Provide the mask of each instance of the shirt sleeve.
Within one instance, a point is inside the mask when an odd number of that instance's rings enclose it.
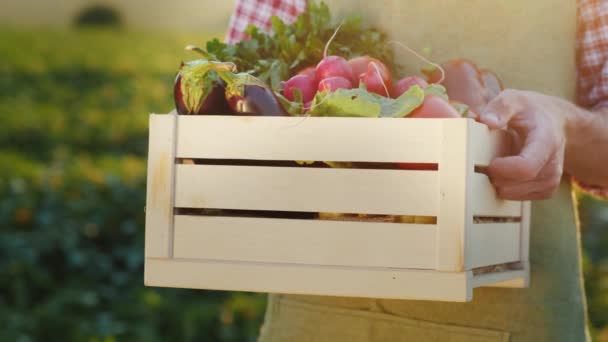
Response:
[[[225,40],[228,43],[233,44],[248,38],[245,31],[250,24],[256,26],[268,34],[271,30],[271,17],[275,15],[287,23],[292,23],[296,19],[298,15],[305,11],[307,0],[237,0],[236,5],[231,17]]]
[[[608,1],[604,0],[579,0],[577,11],[577,39],[576,48],[577,70],[577,103],[583,107],[592,109],[605,106],[608,106]]]

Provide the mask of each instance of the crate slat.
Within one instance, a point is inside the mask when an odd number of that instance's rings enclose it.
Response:
[[[472,173],[471,178],[472,195],[470,198],[472,208],[471,208],[473,215],[478,216],[507,217],[521,217],[522,213],[521,202],[517,201],[502,200],[497,197],[495,189],[486,175],[477,173]]]
[[[513,288],[521,288],[527,286],[527,280],[529,277],[529,271],[525,270],[513,270],[496,273],[483,274],[474,276],[472,277],[471,284],[474,288],[484,286],[500,287]]]
[[[378,268],[339,267],[237,262],[223,262],[175,259],[171,260],[147,258],[146,262],[145,285],[153,286],[261,292],[303,294],[332,295],[359,297],[405,299],[421,299],[451,301],[469,301],[472,296],[472,289],[467,283],[472,276],[470,272],[461,272],[457,273],[422,270]]]
[[[149,144],[147,172],[148,177],[147,184],[145,218],[145,256],[150,257],[170,257],[172,252],[172,245],[173,203],[174,173],[175,165],[174,161],[175,145],[175,125],[177,115],[150,115]]]
[[[175,258],[206,259],[323,265],[386,267],[432,269],[435,263],[435,241],[436,227],[432,225],[360,222],[231,217],[189,216],[176,215],[174,226],[174,254]]]
[[[437,163],[440,149],[441,127],[433,120],[423,119],[361,118],[309,117],[257,117],[235,116],[178,116],[177,157],[185,158],[276,160],[403,162]]]
[[[520,223],[480,223],[471,225],[468,231],[470,258],[465,266],[467,270],[473,268],[512,262],[520,260]]]
[[[176,190],[175,207],[265,210],[325,212],[433,216],[437,215],[438,189],[437,172],[429,171],[391,170],[326,169],[318,168],[200,165],[178,164],[176,168]]]

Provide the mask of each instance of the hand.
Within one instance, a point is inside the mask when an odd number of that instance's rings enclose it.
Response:
[[[513,151],[515,155],[493,159],[487,169],[487,173],[496,189],[499,197],[512,200],[538,200],[550,198],[557,189],[560,183],[563,169],[566,141],[566,119],[558,100],[552,97],[533,92],[507,89],[490,101],[479,117],[479,121],[494,129],[505,129],[510,132],[513,138]]]

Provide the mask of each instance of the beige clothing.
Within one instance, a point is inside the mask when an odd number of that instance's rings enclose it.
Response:
[[[285,295],[270,295],[266,319],[260,338],[262,342],[338,341],[357,342],[395,341],[502,342],[587,341],[585,304],[580,261],[580,238],[575,224],[569,184],[564,183],[552,200],[533,203],[532,212],[530,256],[531,262],[531,286],[527,289],[483,288],[474,290],[474,300],[469,303],[459,303]],[[430,46],[433,50],[432,58],[439,61],[462,57],[475,61],[481,66],[496,72],[507,87],[533,90],[573,100],[575,85],[575,34],[576,4],[574,0],[445,0],[417,1],[413,0],[357,1],[329,1],[331,7],[339,12],[355,9],[374,25],[392,33],[392,39],[403,42],[418,50]],[[421,65],[412,55],[402,53],[403,64],[415,65],[414,73]]]

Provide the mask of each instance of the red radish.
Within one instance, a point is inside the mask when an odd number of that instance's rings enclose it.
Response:
[[[315,77],[315,67],[308,67],[301,70],[296,74],[301,75],[306,75],[313,79],[314,81]]]
[[[449,102],[445,100],[441,97],[433,94],[429,94],[425,96],[422,105],[417,108],[410,114],[405,118],[461,118],[460,114],[451,106]]]
[[[397,98],[407,91],[410,87],[414,85],[418,85],[423,88],[427,88],[428,84],[425,80],[419,77],[415,76],[409,76],[402,79],[398,81],[393,85],[392,94],[392,98]]]
[[[348,79],[352,83],[354,78],[352,68],[344,58],[337,56],[327,56],[320,61],[317,66],[315,70],[315,79],[319,82],[324,79],[331,77],[342,77]]]
[[[444,79],[440,82],[441,75],[439,71],[435,71],[429,75],[429,83],[437,82],[442,84],[446,89],[448,97],[453,100],[463,103],[469,106],[474,112],[478,113],[482,112],[486,104],[486,95],[487,89],[484,84],[484,79],[481,72],[473,62],[461,59],[452,60],[442,64],[445,74]]]
[[[378,61],[376,59],[369,56],[359,56],[361,57],[356,57],[349,60],[348,61],[352,69],[354,77],[358,79],[359,78],[361,74],[365,73],[370,62],[374,61]]]
[[[365,73],[360,76],[360,82],[364,83],[368,91],[375,93],[382,96],[390,97],[390,90],[392,87],[390,75],[386,66],[380,64],[382,63],[372,61],[369,64]]]
[[[315,94],[317,86],[313,78],[303,74],[298,75],[294,76],[287,81],[282,83],[283,89],[282,93],[288,100],[293,101],[295,100],[295,95],[292,90],[294,88],[298,89],[301,93],[302,97],[302,101],[305,103],[311,101]]]
[[[337,76],[338,77],[329,77],[321,80],[318,86],[318,91],[327,91],[332,92],[338,89],[352,89],[352,84],[350,80],[346,78]]]

